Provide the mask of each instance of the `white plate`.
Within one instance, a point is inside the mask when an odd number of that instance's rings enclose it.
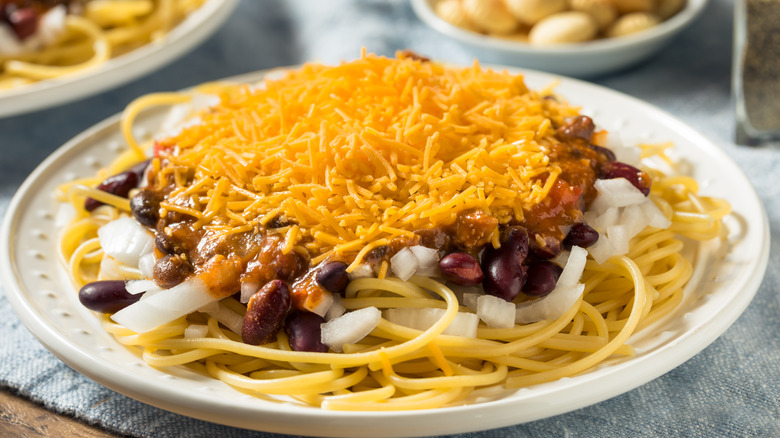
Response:
[[[120,85],[165,65],[180,57],[200,43],[218,29],[236,7],[238,0],[206,0],[200,8],[189,15],[160,41],[144,45],[137,49],[112,59],[97,68],[56,79],[46,80],[8,90],[0,90],[0,118],[50,107],[89,96]]]
[[[435,435],[489,429],[530,421],[577,409],[617,395],[644,384],[689,359],[723,333],[744,310],[756,292],[766,268],[769,249],[769,226],[761,203],[744,174],[720,149],[694,130],[661,110],[622,94],[576,80],[563,78],[557,90],[575,104],[581,105],[604,128],[646,141],[673,140],[682,159],[692,162],[692,172],[702,185],[702,192],[728,199],[735,213],[727,223],[733,231],[725,255],[706,245],[698,254],[695,277],[681,306],[667,319],[630,339],[638,351],[635,357],[611,360],[586,374],[515,391],[488,401],[457,407],[407,412],[334,412],[260,400],[240,393],[218,381],[200,376],[181,368],[156,369],[146,365],[136,352],[127,349],[102,330],[94,315],[81,306],[56,257],[53,190],[58,184],[84,174],[90,174],[109,162],[122,147],[116,116],[93,127],[61,147],[32,173],[12,200],[0,234],[0,267],[10,301],[22,321],[41,342],[71,367],[106,386],[148,404],[196,418],[243,428],[294,434],[340,436],[410,436]],[[543,73],[527,72],[527,80],[534,89],[548,84],[557,78]],[[150,133],[160,120],[160,112],[140,118],[140,127]],[[262,72],[241,79],[258,80]]]

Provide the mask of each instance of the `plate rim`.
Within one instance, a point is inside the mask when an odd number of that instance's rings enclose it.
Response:
[[[0,118],[15,116],[53,107],[89,97],[147,75],[172,63],[202,43],[220,28],[237,7],[239,0],[206,0],[202,6],[193,12],[168,32],[160,42],[151,42],[129,52],[110,59],[96,68],[53,79],[43,80],[30,85],[0,91]]]
[[[769,255],[769,239],[762,239],[763,244],[746,280],[738,284],[744,292],[732,296],[728,306],[715,318],[710,318],[705,325],[707,329],[685,334],[671,354],[666,350],[652,352],[647,356],[663,356],[664,362],[660,368],[653,358],[624,362],[637,376],[626,387],[595,391],[584,401],[545,407],[545,411],[520,421],[497,415],[495,405],[529,403],[524,398],[490,401],[471,405],[403,412],[340,412],[270,403],[259,417],[256,409],[242,409],[221,400],[209,399],[210,405],[203,407],[206,396],[190,394],[183,398],[181,391],[168,388],[161,392],[157,385],[139,378],[126,380],[118,379],[108,368],[94,369],[95,358],[67,339],[52,326],[42,325],[37,312],[23,297],[25,292],[14,258],[13,232],[17,227],[23,207],[32,202],[27,195],[34,192],[42,177],[51,168],[67,164],[69,156],[89,147],[89,138],[116,128],[120,115],[116,114],[85,130],[56,150],[38,165],[19,188],[9,204],[0,231],[0,272],[5,280],[6,294],[18,317],[40,342],[61,360],[79,372],[103,385],[137,400],[171,412],[230,426],[281,433],[299,433],[308,435],[357,436],[366,434],[369,429],[377,436],[407,436],[472,432],[528,422],[579,409],[629,391],[668,372],[700,352],[726,331],[748,306],[757,292],[767,267]],[[587,88],[592,92],[606,93],[621,99],[627,99],[643,111],[650,111],[672,125],[671,130],[679,132],[699,149],[712,154],[720,164],[732,168],[749,188],[752,201],[760,209],[761,236],[769,236],[769,226],[766,211],[756,191],[740,167],[716,144],[688,125],[662,109],[629,95],[581,80],[525,69],[501,66],[489,66],[522,74],[534,80],[558,80]],[[576,377],[579,388],[598,388],[600,375],[597,369]],[[278,69],[270,69],[227,78],[223,80],[256,80]],[[357,429],[325,429],[322,425],[346,420],[359,422]],[[397,430],[371,428],[378,421],[397,423],[400,419],[404,420]],[[457,420],[465,416],[479,417],[482,421],[465,428]],[[542,396],[559,393],[561,389],[545,387]],[[314,420],[315,424],[301,423],[301,415]],[[490,419],[488,428],[481,423]],[[263,418],[273,423],[262,423]]]

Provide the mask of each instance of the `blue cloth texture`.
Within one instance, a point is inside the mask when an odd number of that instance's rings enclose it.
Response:
[[[712,0],[700,18],[656,56],[630,69],[597,78],[594,82],[632,95],[671,112],[711,139],[740,165],[757,189],[768,212],[772,241],[768,271],[754,300],[737,322],[709,347],[679,367],[634,390],[583,409],[525,424],[456,436],[463,437],[586,437],[657,436],[661,437],[780,436],[780,177],[780,145],[755,148],[737,146],[734,142],[734,112],[730,97],[733,3],[728,0]],[[0,119],[0,214],[5,214],[11,196],[36,165],[74,135],[122,109],[131,99],[149,92],[171,90],[245,72],[318,60],[330,63],[357,57],[363,45],[371,52],[387,55],[406,48],[434,58],[464,64],[472,62],[472,55],[455,42],[426,27],[415,16],[406,0],[244,0],[223,28],[194,51],[161,70],[116,89],[88,99],[31,114]],[[50,408],[122,435],[144,437],[269,437],[278,435],[243,430],[200,421],[148,406],[108,389],[75,372],[44,348],[24,327],[12,310],[0,284],[0,388],[17,392]]]

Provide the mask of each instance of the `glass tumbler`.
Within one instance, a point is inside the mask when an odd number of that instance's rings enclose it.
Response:
[[[780,143],[780,0],[735,0],[733,75],[732,92],[736,110],[736,143],[744,145],[759,145],[769,143]]]

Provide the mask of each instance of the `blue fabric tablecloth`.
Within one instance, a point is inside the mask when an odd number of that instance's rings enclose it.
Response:
[[[472,437],[541,436],[780,436],[780,192],[780,147],[750,148],[734,145],[734,113],[730,100],[732,1],[713,0],[698,21],[653,59],[628,70],[599,78],[595,82],[635,96],[670,111],[713,140],[744,169],[759,192],[768,212],[773,242],[768,271],[753,303],[727,332],[693,359],[655,380],[618,397],[570,413],[522,425],[463,435]],[[430,30],[417,20],[405,0],[335,0],[319,2],[311,0],[245,0],[224,27],[201,47],[162,70],[102,95],[37,113],[0,120],[0,213],[4,214],[11,196],[30,171],[44,158],[77,133],[120,110],[135,97],[150,92],[175,89],[231,75],[313,60],[331,62],[358,57],[362,45],[375,54],[391,55],[398,49],[408,48],[432,58],[470,64],[472,57],[457,44]],[[148,406],[107,389],[75,372],[40,345],[15,316],[5,296],[0,291],[0,386],[16,391],[55,410],[101,426],[113,432],[135,436],[171,437],[176,436],[273,436],[198,421]]]

